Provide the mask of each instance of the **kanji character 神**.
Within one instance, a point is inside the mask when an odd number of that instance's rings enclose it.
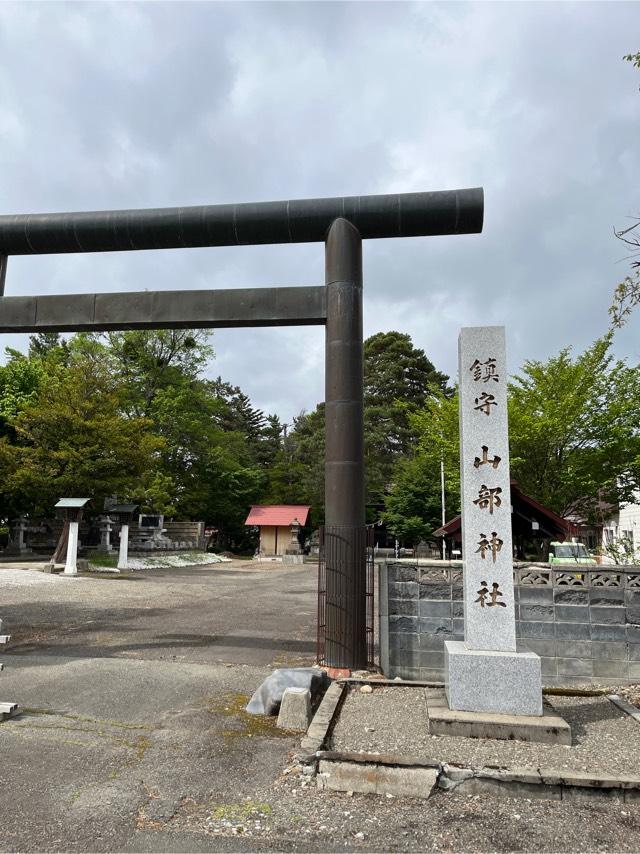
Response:
[[[495,563],[497,554],[501,549],[503,544],[503,540],[497,537],[497,532],[493,531],[491,540],[487,539],[487,535],[483,533],[479,534],[481,538],[478,543],[479,547],[475,552],[481,554],[481,558],[485,559],[487,550],[491,552],[493,561]]]

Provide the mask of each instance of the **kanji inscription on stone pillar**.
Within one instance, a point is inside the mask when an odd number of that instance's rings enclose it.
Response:
[[[507,402],[507,378],[505,332],[504,327],[472,327],[462,329],[459,338],[459,368],[462,528],[464,567],[465,642],[468,647],[474,649],[515,651],[516,647],[513,577]]]
[[[538,716],[542,714],[541,663],[538,656],[525,648],[516,649],[516,629],[514,597],[507,404],[507,378],[505,332],[503,327],[462,328],[459,339],[459,413],[460,425],[462,530],[465,641],[445,641],[445,690],[450,709],[481,713]]]

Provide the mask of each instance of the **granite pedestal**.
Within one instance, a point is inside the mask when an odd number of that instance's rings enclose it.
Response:
[[[445,646],[445,690],[450,709],[473,712],[486,712],[510,715],[542,715],[542,686],[540,657],[529,651],[499,651],[470,649],[462,641],[446,641]]]
[[[549,703],[543,702],[542,715],[516,715],[487,712],[474,712],[451,710],[448,705],[444,690],[437,688],[425,688],[425,692],[430,734],[442,736],[499,740],[514,740],[571,746],[571,728],[567,721],[561,717]]]

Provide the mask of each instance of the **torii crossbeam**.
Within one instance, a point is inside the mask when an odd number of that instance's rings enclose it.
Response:
[[[359,669],[366,666],[365,504],[364,499],[363,410],[362,239],[481,233],[484,208],[482,188],[447,191],[158,209],[16,215],[0,215],[0,332],[83,331],[158,328],[203,328],[282,325],[326,325],[325,416],[326,420],[325,503],[326,603],[325,663],[336,668]],[[325,242],[325,286],[199,291],[172,291],[3,297],[8,256],[305,242]]]

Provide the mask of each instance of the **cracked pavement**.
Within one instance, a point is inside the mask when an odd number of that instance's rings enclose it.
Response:
[[[0,750],[3,784],[0,788],[0,851],[168,851],[512,851],[632,851],[640,849],[640,806],[613,802],[581,803],[484,798],[437,792],[427,801],[319,791],[292,759],[300,737],[276,729],[272,720],[249,716],[243,710],[248,697],[275,666],[312,664],[315,648],[315,567],[256,568],[242,563],[174,570],[148,570],[127,576],[95,577],[3,588],[0,565],[0,615],[13,639],[2,655],[6,670],[0,675],[0,700],[19,702],[23,714],[0,725]]]

